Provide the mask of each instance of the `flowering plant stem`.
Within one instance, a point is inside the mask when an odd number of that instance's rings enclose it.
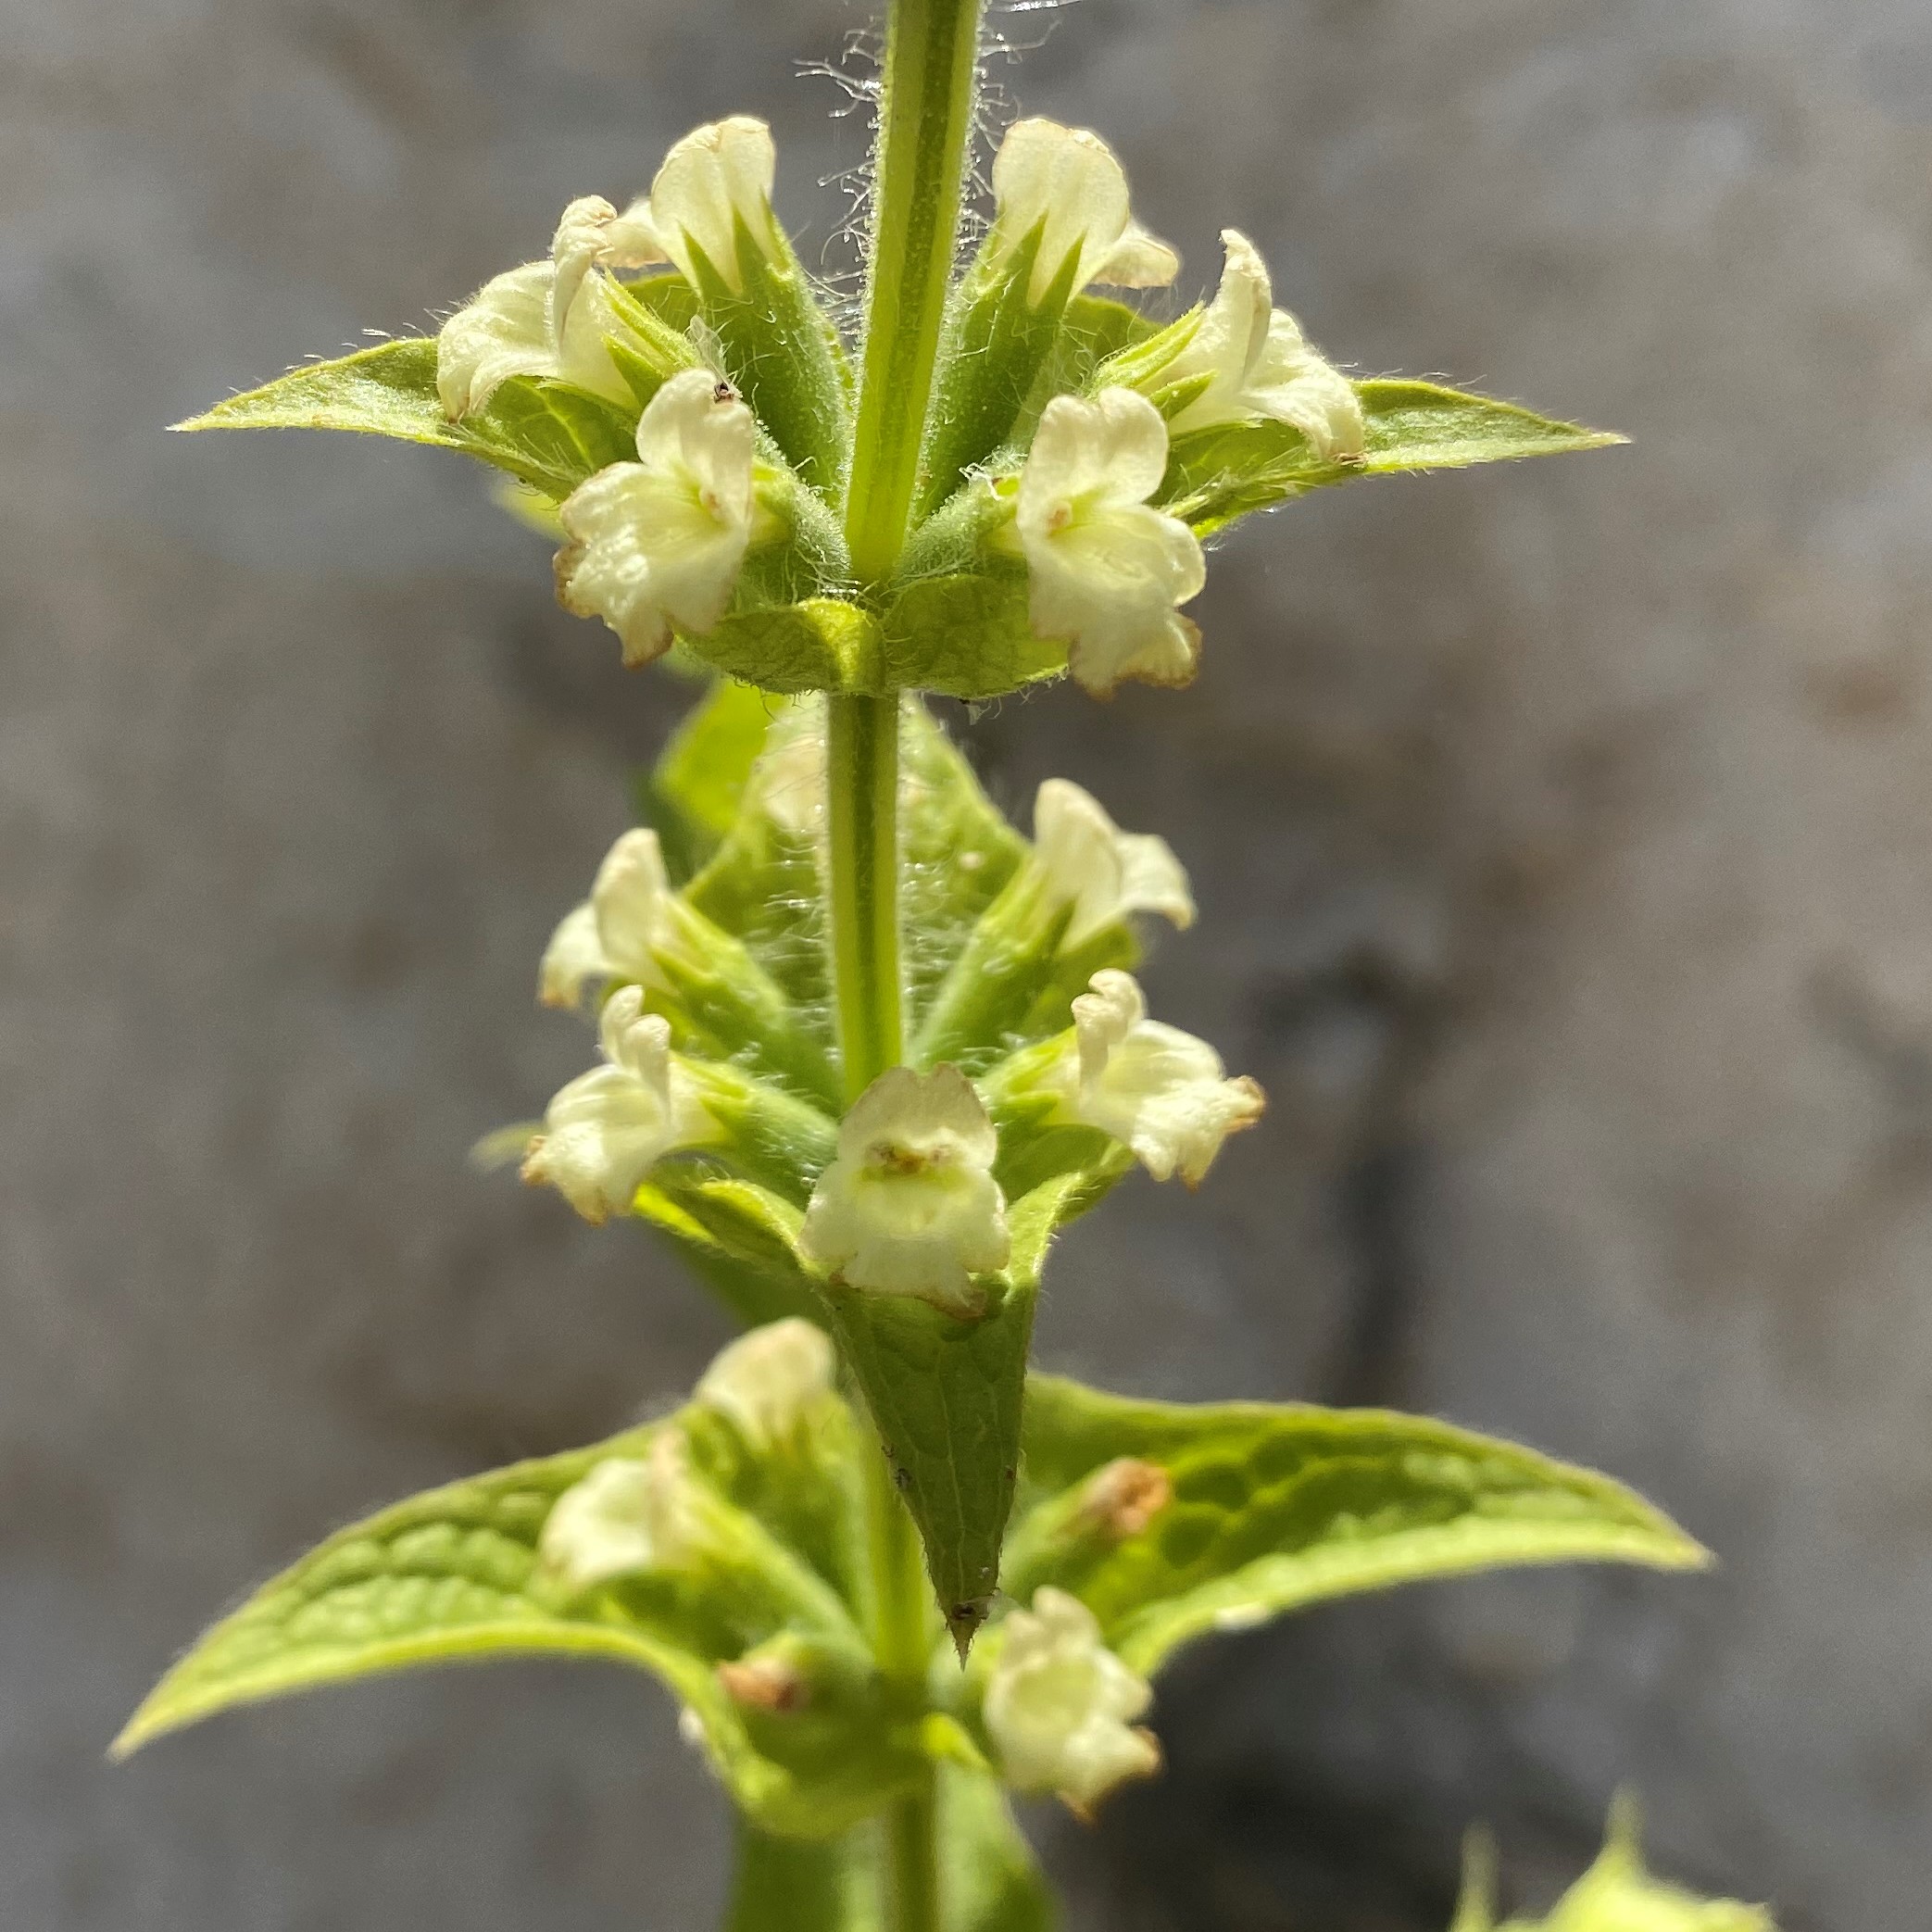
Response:
[[[956,244],[974,105],[982,0],[892,0],[888,24],[875,159],[875,209],[861,383],[845,523],[853,567],[864,589],[875,590],[897,565],[913,496]],[[897,847],[899,699],[893,694],[829,697],[827,773],[834,979],[847,1102],[903,1058]],[[875,1654],[884,1674],[917,1706],[930,1657],[929,1599],[916,1532],[882,1455],[868,1458]],[[938,1932],[940,1918],[935,1776],[928,1769],[920,1788],[897,1801],[886,1821],[884,1907],[888,1932]]]

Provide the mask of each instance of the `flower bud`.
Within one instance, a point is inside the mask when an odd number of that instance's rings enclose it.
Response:
[[[1095,282],[1134,288],[1165,286],[1179,270],[1176,253],[1131,219],[1127,179],[1117,157],[1098,135],[1043,119],[1027,119],[1010,127],[995,157],[992,178],[997,211],[984,261],[994,273],[1010,265],[1035,234],[1038,240],[1027,288],[1027,302],[1036,308],[1059,282],[1069,296]]]
[[[1224,1065],[1211,1045],[1178,1029],[1148,1019],[1144,995],[1131,974],[1110,970],[1095,973],[1088,992],[1073,1000],[1074,1035],[1071,1052],[1064,1048],[1041,1084],[1057,1089],[1056,1119],[1098,1128],[1128,1146],[1157,1181],[1178,1173],[1188,1186],[1198,1185],[1228,1135],[1257,1122],[1265,1105],[1260,1087],[1249,1078],[1225,1079]]]
[[[639,461],[614,464],[586,480],[561,506],[559,517],[570,542],[557,558],[558,599],[576,615],[600,617],[619,634],[627,668],[648,663],[670,647],[673,624],[703,635],[726,614],[753,532],[757,509],[754,472],[757,431],[752,414],[733,389],[706,370],[686,370],[665,381],[644,410],[635,432]]]
[[[731,1344],[716,1357],[696,1386],[694,1399],[725,1414],[751,1446],[768,1449],[794,1436],[834,1389],[835,1354],[829,1337],[815,1324],[801,1318],[789,1318],[757,1328]]]
[[[920,1298],[958,1317],[977,1315],[985,1300],[971,1276],[1004,1267],[1010,1248],[1003,1197],[990,1172],[997,1153],[997,1136],[970,1080],[950,1065],[922,1075],[905,1066],[890,1070],[867,1087],[839,1127],[836,1158],[817,1181],[800,1236],[802,1250],[838,1282],[863,1292]]]
[[[1108,696],[1123,677],[1169,685],[1184,684],[1193,677],[1200,642],[1198,629],[1175,608],[1199,594],[1207,577],[1199,542],[1186,524],[1148,505],[1163,478],[1168,456],[1168,428],[1155,406],[1132,390],[1110,387],[1090,402],[1062,395],[1047,405],[1020,476],[1012,536],[1029,568],[1029,621],[1037,636],[1067,640],[1071,674],[1094,696]]]
[[[679,1432],[668,1427],[654,1438],[643,1459],[615,1458],[597,1463],[583,1480],[563,1493],[550,1512],[539,1539],[539,1556],[546,1569],[573,1593],[581,1593],[624,1575],[657,1570],[689,1568],[705,1544],[703,1499]]]
[[[610,997],[600,1018],[600,1046],[606,1063],[569,1083],[553,1098],[521,1169],[525,1182],[553,1185],[594,1224],[626,1211],[652,1167],[670,1152],[716,1142],[721,1132],[700,1098],[692,1076],[671,1051],[669,1024],[660,1015],[644,1013],[642,989],[628,985]]]
[[[1052,911],[1071,907],[1071,914],[1060,950],[1071,953],[1098,934],[1136,913],[1156,913],[1183,931],[1192,924],[1197,914],[1186,873],[1166,840],[1156,835],[1123,833],[1097,799],[1071,781],[1051,778],[1040,784],[1033,814],[1035,854]]]
[[[1152,1703],[1150,1687],[1101,1643],[1097,1620],[1079,1600],[1048,1586],[1035,1593],[1032,1611],[1014,1611],[1001,1627],[1004,1641],[985,1688],[984,1716],[1008,1781],[1019,1790],[1057,1792],[1076,1813],[1086,1813],[1122,1782],[1152,1775],[1160,1765],[1160,1750],[1151,1733],[1132,1725]]]

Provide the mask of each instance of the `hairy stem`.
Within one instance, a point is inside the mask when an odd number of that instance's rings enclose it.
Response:
[[[846,522],[853,569],[862,583],[874,586],[891,573],[905,540],[955,250],[976,85],[979,28],[985,0],[893,0],[889,13],[876,153],[875,206],[862,377]]]
[[[897,849],[898,697],[834,695],[828,698],[827,771],[833,959],[839,1040],[847,1105],[903,1057]]]
[[[870,1462],[868,1510],[873,1589],[872,1638],[880,1668],[899,1696],[915,1708],[923,1702],[925,1679],[936,1631],[917,1534],[893,1483],[888,1462],[882,1453]],[[882,1901],[887,1932],[937,1932],[942,1923],[938,1876],[935,1775],[929,1765],[920,1788],[896,1800],[884,1820]]]
[[[845,518],[854,573],[868,591],[877,591],[896,570],[906,539],[951,272],[974,107],[982,0],[891,0],[875,160],[875,207],[861,384]],[[828,697],[828,815],[834,978],[847,1104],[904,1057],[898,910],[898,694]],[[935,1624],[916,1532],[883,1455],[874,1459],[869,1498],[875,1658],[891,1688],[913,1712],[922,1706]],[[882,1898],[886,1932],[941,1932],[935,1779],[929,1768],[918,1788],[896,1801],[884,1824]]]

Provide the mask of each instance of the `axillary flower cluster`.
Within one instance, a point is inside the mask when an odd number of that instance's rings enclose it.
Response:
[[[1232,230],[1213,294],[1164,323],[1110,294],[1168,288],[1179,258],[1134,220],[1122,166],[1098,135],[1034,118],[1009,128],[991,166],[992,207],[968,260],[955,262],[975,100],[978,9],[964,0],[906,0],[888,36],[864,332],[849,341],[772,210],[775,151],[763,122],[737,116],[680,140],[640,200],[572,202],[545,257],[496,276],[430,336],[392,341],[232,398],[189,427],[306,426],[377,433],[462,451],[508,474],[523,518],[555,534],[560,600],[608,625],[634,667],[671,653],[712,682],[640,792],[644,822],[617,840],[541,960],[540,998],[595,1022],[597,1060],[491,1147],[590,1221],[646,1223],[747,1326],[678,1410],[606,1442],[430,1491],[336,1536],[207,1635],[135,1716],[124,1747],[239,1701],[414,1662],[533,1650],[611,1658],[656,1674],[747,1822],[733,1926],[979,1932],[1047,1925],[1045,1895],[1002,1791],[1055,1791],[1083,1813],[1160,1761],[1146,1715],[1153,1674],[1178,1646],[1322,1598],[1496,1563],[1602,1558],[1686,1567],[1702,1552],[1609,1480],[1422,1419],[1243,1403],[1195,1409],[1114,1397],[1029,1368],[1034,1310],[1052,1239],[1135,1170],[1197,1187],[1263,1100],[1206,1042],[1152,1018],[1135,972],[1149,922],[1192,926],[1196,902],[1176,853],[1064,779],[1039,786],[1026,836],[992,802],[926,698],[988,699],[1062,677],[1102,697],[1127,680],[1180,686],[1196,673],[1205,545],[1251,513],[1357,477],[1589,447],[1610,439],[1436,384],[1345,378],[1278,307],[1260,252]]]
[[[1001,621],[1023,634],[1040,676],[1061,668],[1100,696],[1126,678],[1181,684],[1193,676],[1200,634],[1179,611],[1206,582],[1200,536],[1172,499],[1188,493],[1185,468],[1168,484],[1174,440],[1269,422],[1292,429],[1319,465],[1360,464],[1367,430],[1355,390],[1273,304],[1268,270],[1250,241],[1230,230],[1219,291],[1168,329],[1142,332],[1130,313],[1080,304],[1088,286],[1163,287],[1179,273],[1179,257],[1131,220],[1124,171],[1098,136],[1035,118],[1007,132],[992,169],[995,217],[960,287],[952,342],[901,583],[860,596],[836,517],[849,469],[851,385],[831,314],[820,306],[772,207],[775,149],[764,123],[740,116],[698,130],[671,148],[648,194],[622,211],[597,196],[574,201],[560,218],[549,257],[498,275],[443,326],[436,390],[452,424],[481,412],[513,376],[565,383],[635,417],[635,458],[599,468],[559,504],[558,593],[569,608],[608,623],[633,666],[651,661],[683,635],[696,652],[725,619],[834,598],[847,608],[808,621],[858,639],[897,589],[962,578],[1010,593]],[[734,645],[725,669],[794,681],[790,666],[753,664]],[[937,688],[997,681],[962,660]],[[619,272],[669,266],[674,274],[628,282]],[[705,325],[671,332],[689,303]],[[916,665],[899,662],[893,684],[917,684]]]

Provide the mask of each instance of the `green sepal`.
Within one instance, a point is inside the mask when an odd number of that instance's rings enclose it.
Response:
[[[865,1401],[899,1491],[920,1532],[936,1602],[961,1659],[989,1613],[999,1581],[1000,1550],[1017,1479],[1027,1358],[1041,1269],[1071,1189],[1058,1182],[1008,1206],[1012,1257],[1003,1273],[980,1278],[986,1303],[977,1317],[960,1318],[913,1298],[869,1294],[832,1283],[823,1290],[834,1335]]]
[[[804,1098],[836,1109],[841,1096],[838,1077],[826,1048],[823,1031],[796,1007],[784,987],[770,976],[746,944],[707,917],[685,895],[675,904],[675,932],[650,950],[658,978],[644,989],[646,1010],[662,1013],[671,1025],[673,1042],[681,1051],[734,1061],[748,1073],[771,1078]]]
[[[1440,1422],[1385,1412],[1238,1403],[1195,1407],[1126,1399],[1039,1374],[1028,1384],[1024,1460],[1028,1508],[1009,1546],[1006,1587],[1026,1600],[1042,1583],[1073,1590],[1095,1612],[1109,1642],[1134,1669],[1151,1674],[1176,1647],[1215,1629],[1245,1627],[1310,1603],[1371,1589],[1502,1566],[1583,1561],[1620,1562],[1675,1571],[1704,1567],[1709,1555],[1652,1506],[1612,1479]],[[1080,1487],[1106,1463],[1123,1456],[1157,1465],[1172,1480],[1173,1499],[1143,1532],[1102,1549],[1067,1532],[1081,1507]]]
[[[924,1067],[948,1060],[975,1074],[1028,1042],[1060,1032],[1071,1023],[1071,1000],[1086,991],[1093,974],[1106,967],[1129,971],[1139,962],[1142,951],[1132,929],[1123,922],[1109,926],[1068,951],[1062,946],[1072,909],[1053,906],[1038,867],[1020,866],[966,937],[922,1017],[911,1050],[912,1064]]]
[[[713,670],[775,693],[790,695],[819,691],[874,691],[882,687],[878,620],[856,605],[830,596],[811,596],[796,603],[743,610],[729,615],[705,634],[680,634],[686,647]]]
[[[1083,294],[1069,304],[1059,336],[1011,432],[1011,444],[1020,448],[1029,444],[1047,403],[1059,394],[1083,395],[1112,380],[1102,370],[1156,334],[1158,325],[1125,302]]]
[[[1346,464],[1321,459],[1299,432],[1276,421],[1228,425],[1176,437],[1158,502],[1205,537],[1242,517],[1317,488],[1364,477],[1453,468],[1612,446],[1625,438],[1548,419],[1510,404],[1421,382],[1376,380],[1355,384],[1367,425],[1364,456]]]
[[[767,740],[772,721],[785,701],[742,683],[719,679],[710,693],[685,717],[654,767],[642,777],[638,789],[640,814],[658,833],[672,882],[684,885],[712,856],[738,819],[751,771]]]
[[[682,1173],[671,1166],[639,1189],[630,1211],[662,1234],[696,1275],[746,1327],[791,1317],[800,1317],[825,1324],[814,1279],[797,1256],[795,1223],[788,1227],[779,1212],[784,1206],[751,1185]]]
[[[997,272],[987,270],[985,255],[969,269],[951,302],[942,340],[935,390],[914,507],[915,521],[922,520],[954,494],[965,474],[1011,441],[1019,417],[1060,335],[1079,255],[1073,252],[1037,306],[1026,297],[1045,224],[1043,219]]]
[[[770,1083],[750,1078],[734,1066],[699,1060],[684,1061],[684,1070],[711,1117],[727,1136],[721,1145],[708,1144],[695,1159],[721,1158],[746,1182],[803,1208],[819,1173],[831,1162],[835,1149],[836,1122],[831,1114]]]
[[[987,797],[964,756],[917,697],[904,705],[900,743],[900,899],[908,1019],[915,1027],[979,919],[1016,872],[1027,855],[1027,845]]]
[[[445,415],[436,386],[437,344],[434,338],[408,338],[382,344],[335,360],[306,365],[261,387],[226,399],[203,414],[175,426],[181,431],[300,428],[366,433],[461,451],[504,470],[555,502],[568,496],[585,478],[614,462],[635,459],[635,414],[562,383],[522,375],[503,382],[487,405],[452,424]]]
[[[623,325],[623,332],[604,337],[606,349],[631,391],[639,414],[671,374],[699,365],[698,354],[685,331],[696,307],[695,296],[679,277],[662,277],[629,283],[606,276],[603,286],[613,311]]]
[[[801,476],[830,501],[836,501],[843,486],[843,465],[849,434],[852,378],[841,342],[789,244],[774,232],[775,256],[750,232],[740,215],[734,233],[742,291],[734,291],[696,245],[692,245],[696,287],[702,324],[716,341],[728,375]]]

